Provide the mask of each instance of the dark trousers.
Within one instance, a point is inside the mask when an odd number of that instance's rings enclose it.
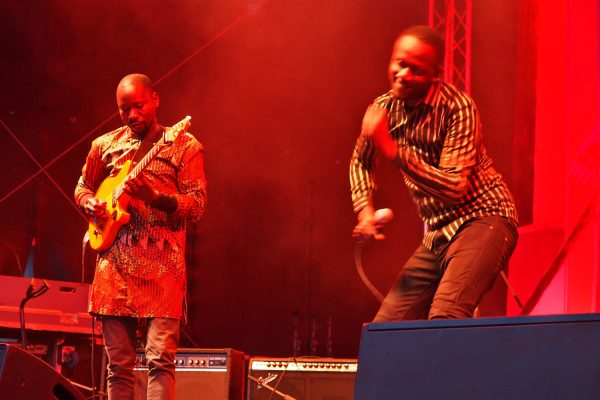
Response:
[[[447,318],[470,318],[485,293],[490,290],[498,274],[506,265],[516,245],[518,236],[515,222],[500,216],[488,216],[475,218],[464,223],[449,242],[440,232],[435,238],[432,251],[420,245],[402,269],[396,281],[387,295],[375,317],[374,322],[422,319]]]

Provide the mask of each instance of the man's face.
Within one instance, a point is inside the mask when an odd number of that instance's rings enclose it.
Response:
[[[117,89],[117,103],[121,119],[131,130],[140,135],[145,135],[156,120],[156,112],[159,103],[157,94],[143,85],[129,82],[126,82],[119,85]]]
[[[389,79],[393,95],[396,98],[404,101],[410,105],[414,105],[425,97],[431,84],[437,77],[439,71],[438,67],[436,50],[433,47],[413,36],[403,36],[395,41],[388,70]]]

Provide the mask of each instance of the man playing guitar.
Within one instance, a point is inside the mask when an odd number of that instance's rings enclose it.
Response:
[[[98,252],[89,311],[101,319],[104,339],[109,361],[108,388],[109,399],[133,399],[135,381],[133,371],[136,360],[136,331],[141,321],[146,325],[146,357],[148,365],[148,399],[174,399],[175,375],[174,359],[178,344],[181,320],[185,318],[185,299],[186,283],[185,256],[186,220],[199,220],[203,213],[206,203],[206,182],[203,165],[204,147],[186,130],[189,125],[189,117],[170,128],[165,129],[157,120],[159,97],[149,78],[141,74],[132,74],[124,77],[117,86],[116,97],[120,116],[125,126],[94,139],[75,191],[75,201],[90,218],[90,243]]]

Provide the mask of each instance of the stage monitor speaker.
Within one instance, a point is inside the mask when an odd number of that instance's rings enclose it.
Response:
[[[85,398],[70,382],[49,365],[33,355],[14,345],[0,344],[0,398],[8,400],[23,400],[27,399],[44,400],[84,400]]]
[[[307,400],[353,400],[354,383],[357,367],[357,359],[320,358],[314,357],[286,358],[268,358],[258,357],[250,359],[247,388],[247,400],[256,400],[279,399],[286,395],[286,399]],[[274,394],[270,388],[278,390],[281,394]]]
[[[568,315],[421,321],[367,324],[363,327],[359,355],[359,365],[355,389],[355,400],[408,399],[545,399],[598,399],[600,395],[600,314]]]
[[[183,348],[178,350],[175,358],[176,370],[176,400],[187,400],[191,399],[204,400],[243,400],[244,394],[245,372],[245,362],[243,353],[233,349],[203,349]],[[144,353],[140,351],[137,355],[137,364],[134,371],[136,378],[136,387],[135,400],[146,400],[147,378],[147,367]]]

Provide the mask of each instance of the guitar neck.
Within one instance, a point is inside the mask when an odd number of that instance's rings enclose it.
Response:
[[[130,179],[136,178],[146,167],[150,162],[160,151],[165,143],[163,139],[153,146],[146,154],[127,175],[125,180],[115,187],[113,194],[113,200],[117,199],[123,194],[124,182]]]
[[[148,152],[136,165],[133,169],[128,175],[127,178],[130,179],[136,178],[146,167],[149,163],[158,153],[162,148],[164,144],[164,140],[161,139],[161,141],[154,145]]]
[[[119,199],[123,192],[123,183],[128,180],[136,178],[146,167],[155,156],[162,150],[165,145],[174,143],[179,138],[183,136],[183,134],[189,126],[191,117],[188,116],[170,128],[165,133],[159,142],[157,142],[137,164],[128,174],[125,180],[117,186],[113,192],[113,200]]]

